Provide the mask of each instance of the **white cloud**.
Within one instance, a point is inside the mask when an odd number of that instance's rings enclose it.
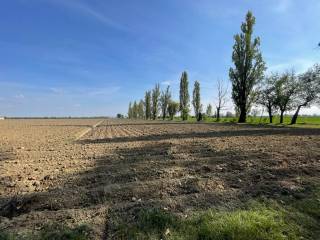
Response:
[[[163,81],[162,80],[161,85],[167,85],[165,86],[170,85],[172,84],[172,81],[166,80],[168,81]]]

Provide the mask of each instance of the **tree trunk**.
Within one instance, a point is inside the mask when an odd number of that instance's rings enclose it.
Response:
[[[303,105],[299,105],[296,111],[291,120],[291,124],[296,124],[296,123],[300,109],[302,106]]]
[[[217,106],[216,117],[217,122],[221,121],[220,120],[220,108],[218,107]]]
[[[241,123],[245,123],[246,121],[246,110],[243,108],[240,109],[240,114],[238,122]]]
[[[271,115],[269,115],[269,122],[272,123],[273,123],[273,116]]]
[[[197,120],[198,122],[202,120],[202,113],[200,111],[197,116]]]
[[[269,122],[272,123],[273,121],[273,117],[271,108],[268,109],[269,118]]]
[[[283,119],[284,111],[281,111],[280,116],[280,123],[282,124],[283,123]]]

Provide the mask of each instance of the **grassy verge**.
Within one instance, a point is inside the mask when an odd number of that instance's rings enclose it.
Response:
[[[166,211],[159,209],[151,209],[141,211],[135,224],[131,225],[123,225],[119,226],[117,234],[119,239],[183,239],[222,240],[292,240],[301,239],[316,240],[320,234],[320,188],[318,188],[311,193],[306,193],[305,197],[299,200],[285,199],[278,202],[273,200],[263,200],[247,203],[242,209],[226,210],[209,210],[195,213],[191,216],[183,218]]]
[[[279,123],[279,116],[275,116],[273,120],[273,124],[269,124],[269,118],[265,116],[263,117],[254,117],[250,116],[248,117],[247,118],[247,123],[250,124],[265,124],[277,126],[282,126],[299,127],[303,127],[320,128],[320,117],[314,117],[310,116],[304,117],[305,116],[298,117],[297,123],[294,125],[290,125],[291,120],[291,116],[285,116],[284,119],[284,123],[282,124]],[[219,122],[222,123],[237,123],[238,119],[234,117],[222,117]],[[211,117],[205,117],[203,121],[201,122],[209,123],[213,123],[218,121],[215,118]],[[188,121],[187,122],[191,123],[195,123],[197,118],[193,117],[189,117]],[[176,121],[182,121],[181,118],[177,117],[173,119]]]

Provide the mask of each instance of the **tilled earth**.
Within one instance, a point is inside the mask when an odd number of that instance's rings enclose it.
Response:
[[[6,120],[0,122],[0,231],[16,232],[37,231],[43,226],[54,222],[64,224],[71,227],[86,223],[93,228],[93,239],[115,239],[115,230],[119,222],[133,222],[141,209],[156,207],[183,215],[196,210],[219,207],[231,207],[254,198],[262,196],[275,199],[283,195],[294,196],[314,182],[320,182],[320,129],[262,127],[249,125],[229,124],[184,123],[160,121],[136,121],[104,119],[66,119],[62,120]]]

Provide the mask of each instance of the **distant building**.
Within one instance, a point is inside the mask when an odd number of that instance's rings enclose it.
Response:
[[[0,120],[5,120],[5,117],[0,116]]]

